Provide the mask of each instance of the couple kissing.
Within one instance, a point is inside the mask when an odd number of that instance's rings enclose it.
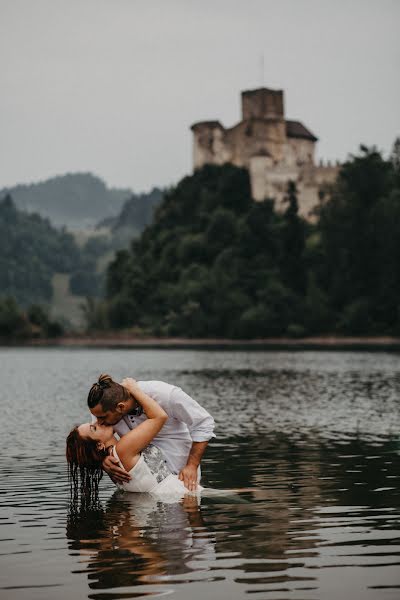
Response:
[[[201,472],[200,463],[209,441],[214,435],[214,419],[205,409],[180,388],[161,381],[137,381],[126,377],[120,384],[104,373],[90,389],[87,400],[89,409],[92,414],[92,421],[73,428],[67,438],[66,454],[71,479],[76,490],[80,479],[81,490],[96,489],[104,470],[119,488],[131,492],[145,492],[160,495],[193,493],[203,489],[200,485]]]

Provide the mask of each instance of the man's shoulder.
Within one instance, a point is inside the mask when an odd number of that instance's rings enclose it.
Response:
[[[165,400],[169,399],[171,393],[175,386],[163,381],[155,380],[144,381],[140,380],[137,383],[140,389],[156,400]]]
[[[158,380],[139,380],[137,383],[141,389],[145,390],[146,389],[171,389],[175,387],[175,386],[171,384],[164,381]]]

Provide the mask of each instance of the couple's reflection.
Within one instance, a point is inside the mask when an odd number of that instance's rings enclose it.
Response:
[[[214,540],[207,530],[201,513],[200,498],[196,496],[187,496],[180,500],[166,503],[148,494],[131,494],[116,491],[104,508],[99,502],[91,507],[72,505],[67,522],[67,536],[71,553],[80,557],[78,561],[86,565],[83,569],[75,572],[87,572],[91,590],[161,583],[168,580],[172,575],[182,575],[185,581],[191,578],[187,575],[194,570],[189,564],[196,558],[205,558],[212,559],[214,552]]]

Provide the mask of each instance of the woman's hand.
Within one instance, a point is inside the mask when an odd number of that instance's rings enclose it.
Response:
[[[121,385],[130,391],[133,390],[133,391],[138,388],[136,380],[130,377],[129,377],[122,379]]]
[[[128,472],[123,469],[118,465],[118,461],[115,457],[111,456],[107,456],[103,461],[102,466],[103,470],[108,474],[112,481],[116,484],[122,484],[130,481],[131,477]]]

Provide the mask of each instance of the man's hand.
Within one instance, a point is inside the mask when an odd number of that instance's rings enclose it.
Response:
[[[197,481],[198,473],[197,468],[193,465],[187,464],[181,471],[179,474],[179,478],[184,484],[186,488],[190,491],[197,491]]]
[[[116,484],[122,484],[130,481],[131,477],[128,472],[123,469],[118,465],[118,461],[115,457],[107,456],[103,461],[102,466],[103,470],[108,474],[112,481]]]
[[[200,464],[203,455],[208,444],[208,440],[203,442],[193,442],[189,455],[187,464],[181,471],[179,474],[179,479],[184,482],[185,487],[190,491],[196,491],[198,486],[197,477],[198,479],[198,467]]]

